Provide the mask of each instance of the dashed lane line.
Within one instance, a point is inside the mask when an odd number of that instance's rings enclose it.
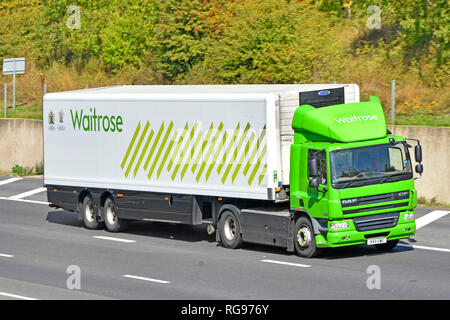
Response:
[[[128,275],[123,275],[123,277],[128,278],[145,281],[158,283],[165,284],[170,284],[171,282],[169,281],[157,279],[145,277],[140,276]]]
[[[23,300],[37,300],[39,299],[24,296],[8,293],[4,292],[0,292],[0,295],[3,296],[10,298],[18,299]]]
[[[4,197],[0,197],[0,200],[4,200],[13,201],[29,203],[45,205],[50,205],[50,203],[45,201],[38,201],[34,200],[20,199],[10,198]]]
[[[20,178],[16,177],[17,178],[12,178],[0,181],[0,185],[3,185],[7,184],[17,181],[21,180],[24,178]]]
[[[94,236],[93,238],[97,239],[113,241],[119,242],[130,243],[134,243],[137,241],[135,240],[126,239],[120,238],[111,237],[103,236]]]
[[[437,220],[447,215],[450,211],[436,210],[433,211],[417,219],[416,220],[416,229],[419,229],[423,227],[428,224],[432,223],[432,222]]]
[[[312,266],[310,265],[302,264],[287,262],[280,261],[267,259],[264,259],[260,261],[263,262],[277,264],[286,265],[291,266],[307,268]]]
[[[418,245],[411,245],[399,243],[397,246],[413,248],[417,249],[421,249],[435,251],[446,252],[450,252],[450,249],[442,248],[431,247]]]
[[[9,199],[22,199],[26,197],[28,197],[35,194],[43,192],[47,190],[47,188],[43,187],[35,189],[25,192],[9,197]]]

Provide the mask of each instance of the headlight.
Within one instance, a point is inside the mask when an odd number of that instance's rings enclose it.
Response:
[[[332,230],[338,230],[347,229],[349,226],[348,222],[340,222],[338,223],[331,223],[329,227],[331,231]]]
[[[403,220],[406,221],[410,220],[414,220],[415,216],[414,213],[409,213],[411,214],[405,214]]]

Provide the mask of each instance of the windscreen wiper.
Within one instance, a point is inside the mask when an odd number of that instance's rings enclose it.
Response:
[[[393,182],[398,181],[400,180],[398,176],[390,176],[383,178],[379,183],[381,184],[385,182]]]

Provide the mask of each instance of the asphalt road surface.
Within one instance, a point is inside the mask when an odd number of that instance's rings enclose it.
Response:
[[[0,177],[0,299],[89,299],[190,299],[251,300],[300,299],[450,299],[450,209],[417,208],[416,221],[420,226],[414,238],[400,243],[391,253],[379,253],[373,246],[357,246],[327,250],[321,258],[303,259],[282,249],[249,244],[240,249],[232,250],[221,247],[206,231],[207,225],[191,226],[152,222],[133,222],[127,232],[115,234],[100,230],[93,231],[84,229],[77,214],[48,206],[41,178],[26,178],[14,180],[10,177]]]

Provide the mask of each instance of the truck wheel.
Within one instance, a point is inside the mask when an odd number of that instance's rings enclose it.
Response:
[[[103,219],[105,223],[106,229],[111,232],[120,232],[124,231],[127,227],[128,225],[128,221],[123,219],[119,219],[117,215],[117,208],[112,197],[108,197],[105,201],[103,208]]]
[[[234,249],[240,247],[242,243],[241,229],[239,219],[230,211],[226,211],[221,214],[219,224],[219,228],[220,238],[222,243],[226,248],[230,248]]]
[[[92,200],[91,196],[87,195],[83,198],[83,202],[81,203],[80,212],[85,228],[95,230],[100,228],[101,227],[101,223],[97,220],[97,217],[95,213],[93,200]]]
[[[376,249],[380,251],[387,251],[391,250],[395,247],[396,247],[399,241],[398,239],[396,240],[391,240],[384,244],[381,244],[375,245]]]
[[[294,246],[297,253],[300,257],[309,258],[315,257],[320,253],[320,249],[316,247],[315,234],[311,223],[309,219],[305,217],[301,217],[297,219],[295,226],[295,231]]]

